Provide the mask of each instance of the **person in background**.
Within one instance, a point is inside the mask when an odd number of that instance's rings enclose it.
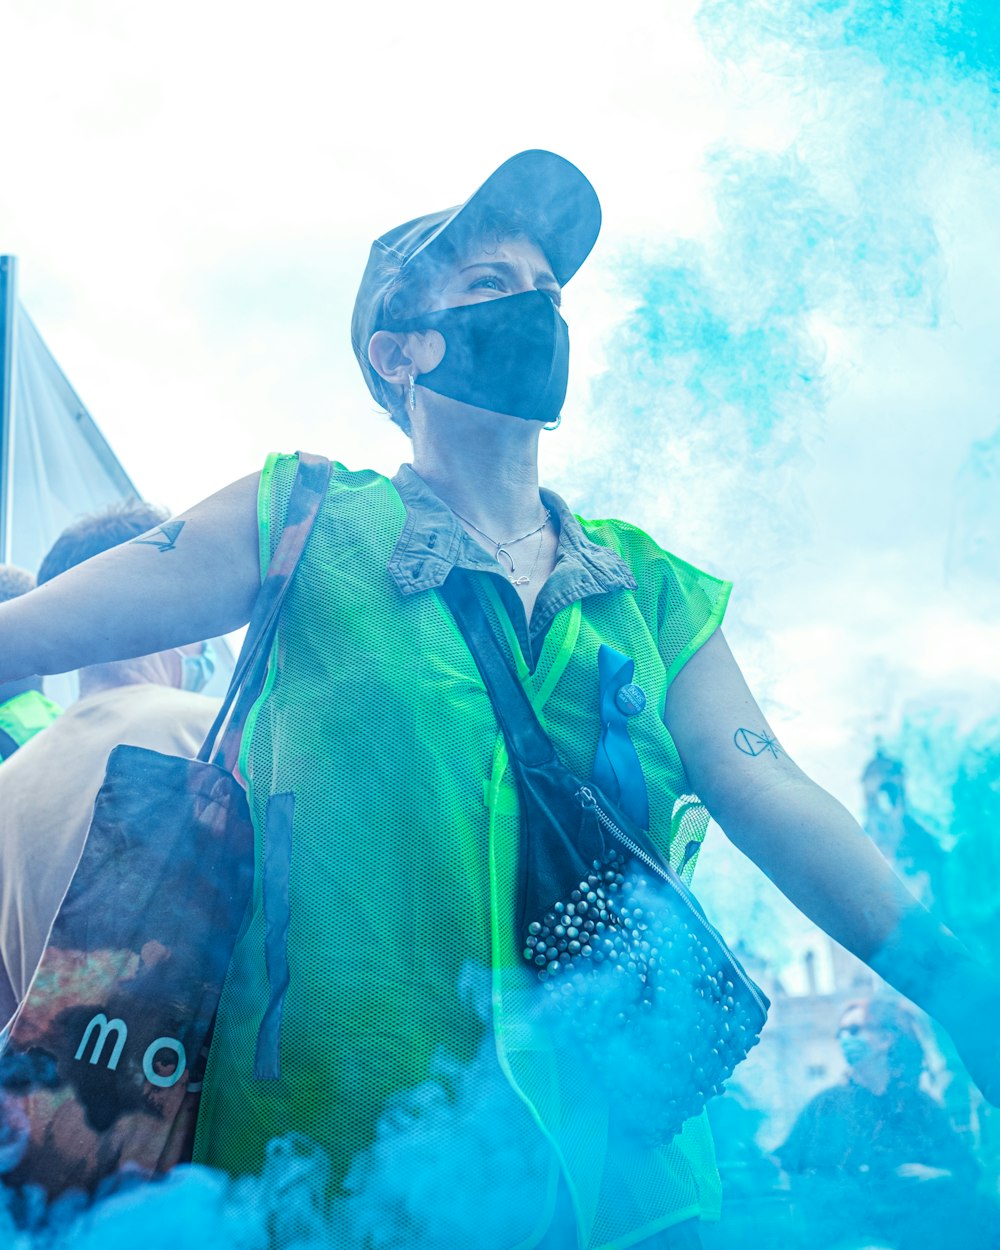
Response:
[[[805,1242],[813,1246],[838,1246],[845,1238],[865,1235],[882,1237],[901,1250],[932,1250],[950,1244],[949,1231],[962,1225],[964,1250],[996,1245],[1000,1229],[995,1208],[975,1195],[978,1168],[967,1144],[953,1127],[941,1105],[919,1087],[926,1056],[911,1012],[893,999],[875,998],[851,1002],[844,1010],[836,1035],[848,1067],[842,1082],[815,1095],[799,1115],[786,1142],[775,1152],[789,1176]]]
[[[209,644],[194,644],[122,661],[92,665],[79,671],[80,698],[43,734],[36,736],[3,765],[0,781],[0,1026],[8,1020],[26,993],[45,946],[48,933],[73,874],[89,828],[93,806],[111,750],[121,742],[186,757],[197,753],[218,709],[218,702],[197,692],[207,683],[213,668]],[[164,510],[134,500],[74,523],[60,536],[43,561],[37,578],[40,586],[84,560],[145,533],[166,519]]]
[[[0,684],[0,762],[7,760],[33,736],[50,725],[60,715],[61,709],[43,694],[41,677],[30,676]],[[37,580],[31,573],[14,565],[0,565],[0,604],[34,589]]]

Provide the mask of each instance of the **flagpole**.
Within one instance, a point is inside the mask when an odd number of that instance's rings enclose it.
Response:
[[[14,343],[17,300],[17,261],[13,255],[1,255],[0,260],[0,563],[10,563],[12,538],[14,415]]]

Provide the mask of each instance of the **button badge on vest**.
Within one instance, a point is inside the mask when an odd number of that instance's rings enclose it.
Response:
[[[620,687],[615,694],[615,703],[619,710],[626,716],[633,716],[642,712],[646,705],[646,697],[644,691],[638,684],[630,682]]]

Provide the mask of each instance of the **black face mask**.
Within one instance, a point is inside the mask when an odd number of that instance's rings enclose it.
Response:
[[[445,355],[437,367],[417,379],[419,385],[463,403],[493,412],[546,423],[559,418],[565,398],[568,379],[569,344],[568,327],[547,294],[534,291],[424,314],[391,326],[392,330],[439,330],[445,341]]]

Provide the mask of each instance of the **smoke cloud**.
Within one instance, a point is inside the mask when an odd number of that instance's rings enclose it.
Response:
[[[778,566],[808,535],[808,508],[797,479],[819,449],[827,412],[847,361],[871,336],[903,323],[932,329],[939,323],[946,262],[938,218],[948,174],[968,152],[992,154],[1000,145],[997,84],[1000,61],[1000,14],[994,0],[705,0],[698,15],[701,35],[724,69],[731,92],[779,97],[792,121],[766,144],[721,147],[707,155],[715,213],[701,237],[667,243],[635,242],[615,262],[631,310],[607,341],[607,371],[593,386],[592,411],[608,415],[587,479],[574,472],[573,492],[587,511],[623,515],[662,535],[683,555],[747,575]],[[182,1167],[161,1183],[122,1189],[84,1211],[71,1198],[46,1211],[29,1195],[0,1192],[0,1241],[14,1250],[115,1250],[201,1245],[263,1250],[277,1238],[287,1250],[314,1250],[339,1235],[372,1250],[444,1250],[504,1246],[504,1214],[525,1206],[548,1162],[520,1104],[498,1076],[489,1045],[471,1066],[458,1067],[442,1054],[424,1084],[386,1108],[373,1143],[348,1176],[349,1195],[331,1207],[323,1151],[294,1135],[274,1139],[262,1175],[233,1180],[199,1166]],[[996,895],[1000,725],[986,722],[972,733],[937,715],[911,721],[890,747],[907,765],[915,811],[944,850],[978,847],[977,856],[956,858],[943,903],[972,941],[986,942],[996,921],[982,883]],[[969,492],[955,522],[954,571],[982,571],[997,492]],[[741,936],[742,944],[776,958],[774,929],[762,908]],[[0,1170],[17,1157],[20,1127],[11,1113],[0,1129]],[[976,449],[970,470],[978,484],[996,473],[996,439]]]
[[[948,186],[969,177],[969,153],[992,154],[1000,141],[997,99],[996,13],[988,4],[831,2],[705,0],[697,16],[702,38],[723,66],[726,86],[750,108],[769,100],[784,118],[758,147],[727,145],[706,154],[714,211],[699,238],[626,247],[614,262],[617,283],[633,308],[607,343],[607,371],[592,386],[592,407],[608,430],[595,436],[599,458],[587,494],[603,516],[612,510],[667,536],[673,549],[720,566],[748,582],[780,565],[809,539],[810,523],[800,477],[821,446],[828,409],[873,336],[903,325],[932,329],[939,324],[947,268],[938,217],[946,208]]]

